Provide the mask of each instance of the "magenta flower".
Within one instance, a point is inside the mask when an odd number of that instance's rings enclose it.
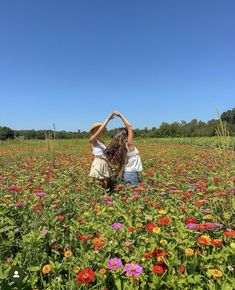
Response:
[[[113,258],[111,259],[106,263],[108,264],[108,268],[111,270],[116,270],[120,269],[123,265],[121,259],[117,258]]]
[[[199,225],[195,223],[189,223],[186,225],[188,229],[193,229],[195,230],[199,229]]]
[[[213,211],[207,209],[203,209],[202,212],[204,214],[209,214]]]
[[[141,266],[137,264],[131,263],[129,264],[128,264],[124,267],[124,271],[125,271],[127,276],[138,276],[142,274],[143,272],[143,270]]]
[[[45,196],[47,194],[44,192],[38,192],[37,191],[36,196],[41,197]]]
[[[20,201],[18,202],[17,203],[16,201],[15,206],[20,207],[26,205],[26,202]]]
[[[114,223],[112,226],[112,227],[114,230],[118,230],[122,229],[123,225],[122,223]]]

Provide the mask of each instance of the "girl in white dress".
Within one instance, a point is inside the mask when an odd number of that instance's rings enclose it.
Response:
[[[92,153],[94,157],[94,161],[92,162],[91,169],[89,175],[100,182],[104,188],[108,188],[109,183],[112,175],[112,171],[106,156],[104,155],[104,151],[106,147],[100,138],[106,129],[106,126],[108,123],[115,115],[114,113],[111,113],[109,117],[106,119],[104,123],[97,123],[99,122],[94,123],[89,133],[90,134],[90,138],[89,140],[91,145]]]

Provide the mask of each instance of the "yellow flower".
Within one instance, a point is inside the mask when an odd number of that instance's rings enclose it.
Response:
[[[211,269],[209,270],[212,277],[215,278],[221,277],[223,274],[220,270],[216,269]]]
[[[206,215],[205,218],[207,220],[213,220],[215,218],[211,215]]]
[[[138,223],[137,226],[138,228],[139,226],[139,228],[143,226],[143,224],[142,223]]]
[[[80,272],[80,268],[78,267],[77,266],[74,270],[74,273],[78,274]]]
[[[51,272],[52,268],[50,264],[46,264],[43,268],[42,271],[43,274],[49,274]]]
[[[160,244],[165,245],[169,244],[168,243],[168,241],[166,240],[160,240]]]
[[[231,248],[234,249],[235,249],[235,242],[231,242],[230,245]]]
[[[69,251],[65,251],[64,253],[64,257],[67,258],[72,256],[73,255],[71,251],[67,250]]]
[[[166,214],[168,212],[164,210],[159,210],[159,213],[162,214]]]
[[[152,232],[157,234],[161,232],[161,228],[157,226],[155,226],[152,231],[154,231]]]
[[[104,275],[106,273],[106,269],[103,268],[99,270],[99,274]]]
[[[191,248],[186,248],[185,251],[185,255],[188,256],[192,256],[194,254],[194,250]]]

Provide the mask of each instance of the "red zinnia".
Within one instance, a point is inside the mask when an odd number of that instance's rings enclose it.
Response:
[[[66,218],[62,215],[58,215],[60,216],[57,216],[57,220],[60,220],[61,221],[65,219]]]
[[[229,230],[225,231],[224,234],[223,232],[224,236],[230,237],[234,237],[235,235],[235,231],[231,230],[227,231]]]
[[[158,221],[158,224],[161,225],[168,225],[170,222],[170,218],[168,217],[160,217]]]
[[[93,281],[95,277],[95,273],[92,269],[88,268],[81,270],[77,276],[76,277],[76,284],[81,284],[85,283],[87,286]]]
[[[153,265],[153,269],[152,269],[154,273],[160,276],[163,275],[163,274],[165,271],[163,267],[159,265]]]
[[[131,232],[135,230],[135,228],[131,226],[129,228],[128,226],[128,231]]]
[[[179,265],[178,268],[181,273],[184,273],[185,271],[185,266],[183,265]]]
[[[213,240],[211,240],[210,243],[212,246],[222,246],[223,244],[221,240],[217,239]]]
[[[156,225],[152,223],[148,223],[146,226],[146,231],[148,232],[152,232],[153,230],[156,226]]]
[[[184,219],[184,220],[186,224],[193,223],[197,223],[197,219],[192,217],[188,217]]]
[[[42,208],[42,206],[38,205],[36,205],[31,209],[35,212],[40,211]]]

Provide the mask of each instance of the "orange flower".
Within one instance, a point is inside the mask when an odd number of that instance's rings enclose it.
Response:
[[[213,240],[211,240],[210,243],[212,246],[222,246],[223,244],[221,240],[217,239]]]
[[[220,270],[216,269],[210,269],[209,272],[213,278],[217,278],[222,276],[223,274]]]
[[[50,264],[47,264],[43,267],[42,272],[44,274],[49,274],[50,273],[52,268]]]
[[[194,250],[191,248],[186,248],[185,250],[185,254],[186,256],[190,256],[194,255]]]
[[[64,257],[67,258],[72,256],[73,255],[71,251],[67,250],[69,251],[65,251],[64,253]]]
[[[211,240],[210,237],[205,235],[206,236],[202,236],[197,239],[197,243],[202,246],[209,245]]]
[[[105,241],[99,237],[97,237],[93,239],[92,242],[92,247],[96,250],[101,249],[105,243]]]
[[[99,270],[99,274],[104,275],[106,273],[106,269],[103,268]]]
[[[228,231],[228,230],[224,232],[224,236],[230,237],[234,237],[235,235],[235,231],[231,230]]]
[[[168,217],[160,217],[158,220],[158,224],[161,225],[168,225],[170,222],[170,218]]]

